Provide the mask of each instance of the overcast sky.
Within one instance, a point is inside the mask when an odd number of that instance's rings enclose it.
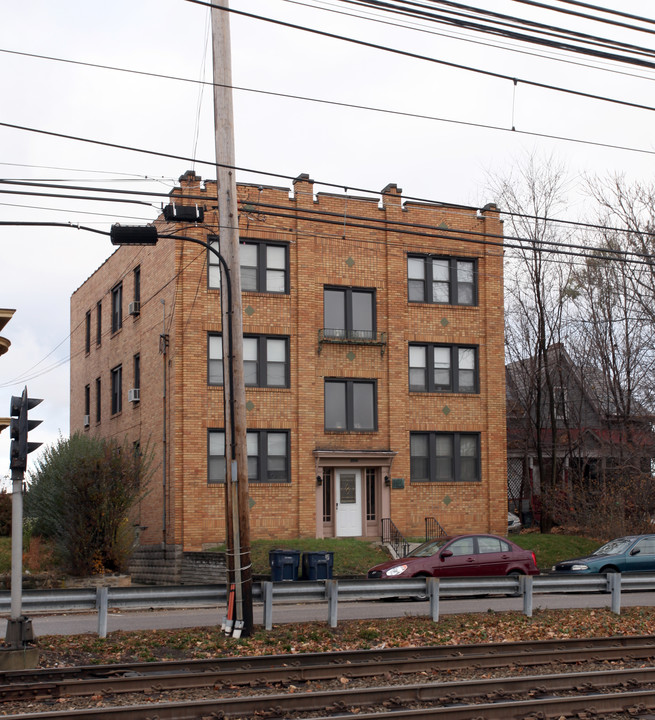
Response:
[[[654,150],[652,112],[528,85],[528,81],[654,106],[653,70],[574,56],[426,22],[407,28],[373,21],[404,22],[377,11],[363,19],[350,16],[363,10],[342,0],[230,0],[232,8],[518,79],[514,82],[236,15],[231,16],[233,84],[238,87],[395,111],[386,113],[237,90],[234,94],[236,165],[262,172],[237,174],[238,180],[291,187],[290,181],[261,174],[265,172],[294,177],[303,172],[320,181],[378,191],[393,181],[408,195],[446,202],[481,206],[495,199],[487,191],[487,174],[505,174],[531,152],[566,164],[573,186],[583,175],[625,173],[630,179],[651,182]],[[0,71],[2,94],[0,137],[0,178],[38,180],[93,187],[170,191],[178,177],[191,168],[204,178],[215,179],[212,94],[196,81],[211,80],[211,46],[209,8],[183,0],[114,0],[104,3],[81,0],[25,0],[7,5],[0,26]],[[0,416],[8,416],[10,397],[27,385],[30,395],[45,399],[30,415],[45,420],[29,437],[49,443],[69,433],[69,346],[71,293],[113,252],[108,238],[75,229],[0,227],[0,306],[17,310],[2,334],[13,344],[0,361]],[[108,230],[112,223],[138,224],[154,220],[161,205],[120,204],[6,193],[24,187],[0,186],[0,221],[65,222]],[[652,36],[533,7],[514,0],[470,0],[476,6],[652,48]],[[652,0],[596,0],[592,4],[654,18]],[[6,127],[13,125],[189,158],[172,159]],[[9,474],[9,433],[0,434],[0,478]],[[558,9],[576,9],[568,0],[544,0]],[[572,195],[569,218],[585,214]],[[545,135],[590,141],[597,145],[550,139]],[[52,194],[53,189],[27,189]]]

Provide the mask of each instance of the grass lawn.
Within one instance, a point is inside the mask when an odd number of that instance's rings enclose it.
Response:
[[[257,540],[252,542],[251,557],[254,575],[270,575],[269,550],[286,549],[299,550],[301,554],[298,562],[302,563],[302,552],[333,552],[333,576],[354,575],[365,576],[368,569],[374,565],[389,559],[387,553],[378,545],[371,542],[350,538],[339,538],[317,539],[308,538],[289,540]]]
[[[290,540],[257,540],[252,542],[251,557],[254,575],[270,575],[269,551],[276,549],[294,549],[300,551],[302,563],[302,552],[333,552],[333,576],[356,576],[365,577],[368,569],[374,565],[389,559],[386,551],[374,543],[351,538],[341,538],[317,539],[307,538]],[[535,552],[538,567],[543,570],[549,570],[556,561],[584,555],[597,548],[601,543],[596,540],[574,535],[529,533],[513,534],[509,538],[522,547]],[[29,548],[24,556],[25,569],[35,572],[45,569],[52,569],[53,563],[51,550],[46,543],[41,544],[37,538],[32,538]],[[0,537],[0,573],[9,573],[11,568],[11,539],[7,537]]]
[[[576,535],[529,533],[513,534],[509,538],[522,548],[534,551],[539,569],[543,571],[550,570],[555,563],[562,560],[583,556],[598,548],[602,543],[596,540]]]

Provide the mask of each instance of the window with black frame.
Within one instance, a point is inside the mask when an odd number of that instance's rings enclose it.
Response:
[[[425,255],[409,255],[407,259],[408,301],[412,302],[475,306],[478,302],[477,293],[477,261],[473,259]]]
[[[240,242],[239,247],[241,290],[245,292],[257,292],[289,294],[289,271],[288,244],[263,240],[245,239]],[[208,285],[210,289],[220,288],[220,279],[221,275],[220,260],[213,252],[208,251]],[[218,240],[210,240],[210,245],[218,250]]]
[[[376,339],[375,290],[349,287],[324,287],[324,337],[334,339],[340,339],[366,342]]]
[[[290,463],[289,430],[248,430],[246,440],[248,461],[248,482],[274,483],[290,481]],[[225,432],[221,430],[208,430],[208,484],[225,482],[226,474],[225,443]]]
[[[289,387],[290,380],[289,359],[289,338],[284,336],[260,335],[245,335],[243,339],[243,349],[244,381],[246,386],[266,388],[284,388]],[[224,385],[224,369],[222,335],[218,333],[208,333],[208,385]]]
[[[409,343],[409,390],[416,392],[430,392],[479,393],[478,347],[425,343]]]
[[[111,370],[111,409],[112,415],[122,412],[122,366],[120,365]]]
[[[325,379],[324,390],[324,418],[326,431],[361,432],[377,431],[377,389],[375,380],[351,379],[334,379]]]
[[[112,314],[112,333],[116,332],[122,328],[122,283],[120,283],[114,287],[111,292]]]
[[[479,482],[481,478],[480,455],[480,433],[440,432],[410,432],[410,477],[412,482]]]

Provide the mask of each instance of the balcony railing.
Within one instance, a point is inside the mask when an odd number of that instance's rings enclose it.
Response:
[[[333,344],[362,345],[378,346],[381,350],[381,355],[383,355],[387,344],[387,333],[368,330],[346,330],[342,328],[322,328],[318,330],[318,353],[321,353],[322,347],[324,343]]]

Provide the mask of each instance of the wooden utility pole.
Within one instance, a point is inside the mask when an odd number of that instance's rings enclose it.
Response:
[[[228,551],[231,545],[234,552],[230,580],[235,586],[234,622],[233,629],[235,635],[250,636],[253,627],[252,580],[250,561],[250,531],[246,431],[245,389],[243,365],[243,335],[237,200],[235,170],[234,123],[233,119],[230,32],[229,25],[228,0],[216,0],[212,10],[215,145],[216,149],[218,206],[220,227],[219,234],[219,251],[229,269],[232,287],[231,305],[228,300],[225,281],[221,285],[223,356],[229,357],[228,314],[232,313],[232,372],[231,383],[224,379],[224,392],[233,396],[226,395],[226,404],[234,415],[234,438],[227,422],[225,430],[226,484],[226,517],[232,542],[228,542]]]

